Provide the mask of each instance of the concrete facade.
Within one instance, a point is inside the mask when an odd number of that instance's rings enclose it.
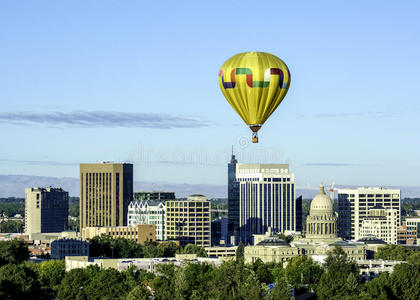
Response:
[[[86,227],[117,226],[127,226],[127,217],[128,205],[132,198],[133,188],[133,165],[125,163],[108,163],[104,162],[95,164],[80,164],[80,231]]]
[[[379,205],[378,205],[369,210],[369,215],[363,218],[360,228],[359,236],[362,238],[369,236],[374,236],[384,241],[389,244],[397,244],[397,231],[399,227],[397,223],[398,217],[398,211],[395,209],[386,209]]]
[[[182,246],[189,244],[195,244],[199,246],[206,247],[211,246],[211,207],[210,203],[204,195],[191,195],[186,200],[166,201],[165,222],[165,240],[178,240]]]
[[[399,226],[401,222],[401,210],[400,195],[401,193],[399,189],[389,189],[374,187],[362,187],[364,188],[350,189],[338,189],[338,233],[340,237],[347,239],[352,239],[357,240],[361,238],[360,233],[360,229],[363,219],[369,215],[369,210],[375,206],[380,205],[385,208],[397,210],[397,225]]]
[[[418,217],[406,217],[405,221],[402,222],[402,224],[397,231],[397,239],[399,244],[415,245],[419,245],[420,243],[420,216],[416,216]]]
[[[125,226],[103,227],[86,227],[82,229],[82,238],[86,239],[90,239],[96,236],[105,235],[110,236],[114,238],[123,238],[134,241],[139,244],[141,244],[147,241],[156,241],[156,226],[148,224],[138,224],[134,226]]]
[[[60,188],[25,188],[25,234],[31,235],[35,233],[47,233],[61,232],[67,229],[68,221],[68,193]]]

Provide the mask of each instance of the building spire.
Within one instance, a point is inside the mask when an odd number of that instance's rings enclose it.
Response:
[[[234,154],[233,148],[233,144],[232,147],[231,159],[230,163],[235,163],[236,165],[237,162],[236,158]]]

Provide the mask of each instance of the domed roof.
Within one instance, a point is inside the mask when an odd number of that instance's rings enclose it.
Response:
[[[288,243],[276,236],[271,236],[258,243],[257,246],[277,246],[290,247],[290,244]]]
[[[321,214],[333,214],[333,203],[329,196],[325,193],[323,184],[320,187],[320,191],[313,199],[311,203],[310,210],[310,215],[323,213]]]
[[[366,244],[381,245],[383,245],[387,243],[381,239],[380,239],[373,235],[368,235],[356,241],[358,242],[362,242]]]

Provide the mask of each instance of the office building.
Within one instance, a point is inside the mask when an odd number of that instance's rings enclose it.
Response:
[[[296,232],[302,232],[303,230],[303,220],[302,201],[302,195],[296,198]]]
[[[357,240],[361,238],[360,233],[360,229],[363,219],[369,215],[369,210],[378,205],[382,206],[386,209],[393,209],[397,210],[397,225],[399,226],[401,221],[400,218],[401,214],[400,193],[400,189],[389,189],[373,187],[361,187],[363,188],[351,189],[338,189],[338,233],[340,237],[347,239],[353,239]]]
[[[175,194],[174,192],[156,191],[151,192],[145,191],[137,191],[139,192],[134,192],[133,199],[135,201],[160,201],[175,200]]]
[[[128,222],[128,226],[133,226],[139,224],[149,224],[156,225],[156,240],[164,240],[165,218],[165,206],[164,202],[161,202],[145,200],[146,201],[133,201],[129,203],[128,210],[128,214],[127,218]]]
[[[212,243],[211,241],[212,246],[223,245],[227,243],[228,243],[228,219],[224,217],[220,217],[216,219],[211,221],[211,235]]]
[[[82,238],[86,239],[90,239],[96,236],[106,235],[115,238],[123,238],[134,241],[139,244],[141,244],[147,241],[156,241],[156,226],[148,224],[139,224],[134,226],[123,226],[101,227],[86,227],[82,229]]]
[[[204,247],[211,247],[211,207],[210,203],[205,196],[196,194],[188,197],[187,200],[172,200],[166,202],[165,221],[165,239],[179,241],[181,246],[184,246],[188,244],[195,244]]]
[[[65,259],[66,256],[89,256],[89,244],[88,242],[76,239],[59,239],[51,242],[51,258],[56,259]]]
[[[67,192],[60,188],[25,188],[25,234],[31,235],[35,233],[48,233],[61,232],[67,229],[68,221],[68,209],[69,201]]]
[[[236,245],[238,239],[247,244],[252,242],[252,234],[265,234],[270,227],[273,232],[296,231],[296,211],[294,175],[289,172],[289,165],[285,164],[239,164],[233,155],[231,161],[228,165],[228,202],[229,234]]]
[[[406,217],[406,218],[402,223],[397,232],[397,236],[398,244],[416,245],[420,245],[420,216],[415,216],[411,217]]]
[[[369,210],[369,215],[363,218],[360,228],[360,238],[368,237],[373,236],[384,241],[388,244],[397,244],[397,230],[399,226],[397,223],[398,210],[394,209],[386,209],[378,204]]]
[[[95,164],[80,164],[80,231],[86,227],[117,226],[127,226],[127,218],[128,206],[132,198],[133,186],[133,165],[126,163],[113,163],[104,162]]]

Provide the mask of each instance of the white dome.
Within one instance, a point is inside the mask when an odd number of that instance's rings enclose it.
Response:
[[[322,186],[321,184],[319,194],[316,195],[313,199],[311,203],[310,210],[310,215],[317,214],[315,215],[324,214],[322,215],[329,214],[333,214],[333,203],[329,196],[325,193],[323,184]]]

